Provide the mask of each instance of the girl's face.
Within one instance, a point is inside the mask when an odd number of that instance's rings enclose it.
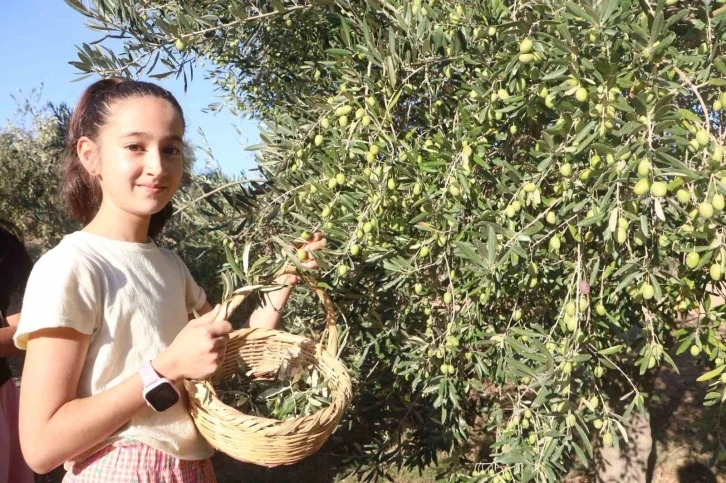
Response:
[[[154,97],[136,97],[111,103],[105,124],[100,129],[98,142],[95,147],[95,162],[91,163],[91,172],[99,179],[103,197],[102,204],[110,203],[124,212],[141,217],[148,217],[160,211],[171,199],[179,186],[183,172],[183,142],[184,124],[180,113],[166,100]]]

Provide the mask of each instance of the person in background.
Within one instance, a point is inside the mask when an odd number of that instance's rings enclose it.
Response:
[[[18,392],[6,357],[22,353],[15,345],[13,339],[19,321],[25,286],[33,264],[22,242],[22,238],[14,225],[8,221],[0,219],[0,318],[3,322],[0,326],[0,483],[32,483],[34,474],[22,456],[19,440],[18,427]]]

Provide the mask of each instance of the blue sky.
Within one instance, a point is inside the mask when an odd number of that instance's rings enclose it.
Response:
[[[0,77],[0,125],[4,125],[12,117],[16,105],[10,95],[19,91],[28,92],[43,85],[42,101],[64,102],[73,106],[85,87],[93,81],[93,77],[77,82],[72,82],[79,72],[67,62],[77,59],[75,46],[98,39],[98,33],[87,28],[85,24],[86,19],[71,8],[62,0],[3,1],[0,29],[2,33],[2,47],[0,51],[0,63],[3,67],[3,73]],[[187,135],[192,144],[202,143],[197,129],[202,128],[215,158],[226,174],[237,175],[256,166],[253,153],[244,151],[245,147],[259,142],[257,123],[253,121],[236,119],[226,111],[215,113],[204,113],[200,111],[216,99],[213,85],[195,72],[194,81],[190,83],[186,95],[183,89],[183,80],[165,79],[159,83],[175,95],[184,109],[188,125]],[[198,150],[198,158],[202,164],[206,157]],[[242,136],[237,134],[234,125],[241,130]]]

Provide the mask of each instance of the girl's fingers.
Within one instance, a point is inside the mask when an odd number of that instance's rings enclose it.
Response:
[[[221,304],[217,304],[213,309],[197,318],[190,321],[188,325],[194,326],[198,326],[213,323],[216,318],[221,307]]]
[[[321,232],[315,232],[309,240],[304,243],[298,244],[299,243],[294,244],[296,251],[303,247],[307,252],[307,259],[301,262],[301,266],[305,268],[315,270],[320,267],[313,257],[309,254],[314,251],[319,251],[325,248],[327,244],[327,240],[324,238],[324,234]],[[287,285],[294,285],[300,282],[300,278],[295,275],[290,275],[290,277],[296,277],[288,279],[283,283]]]
[[[226,344],[228,338],[227,334],[231,332],[233,328],[230,322],[226,320],[221,320],[217,321],[213,321],[210,325],[210,328],[212,333],[215,338],[226,337],[224,340]]]
[[[320,268],[315,260],[310,260],[312,261],[308,261],[301,264],[303,267],[314,270]]]
[[[302,238],[298,238],[294,244],[293,242],[293,246],[297,249],[304,247],[316,247],[314,248],[308,248],[314,250],[324,247],[327,243],[322,232],[316,232],[307,240],[303,240]]]
[[[300,279],[298,275],[289,273],[277,277],[275,280],[275,283],[281,285],[294,285],[298,283]]]
[[[307,244],[306,249],[309,251],[317,251],[322,249],[327,245],[327,241],[326,239],[322,239],[317,241],[311,242]]]
[[[215,338],[214,342],[214,346],[215,350],[220,350],[224,351],[226,347],[229,340],[229,336],[228,334],[224,334]]]
[[[289,274],[286,277],[278,282],[281,285],[285,285],[289,286],[291,285],[295,285],[299,282],[299,278],[297,275]]]

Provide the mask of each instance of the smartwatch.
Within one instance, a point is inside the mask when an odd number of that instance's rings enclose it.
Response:
[[[175,405],[180,400],[180,396],[179,392],[173,383],[167,378],[160,377],[153,367],[150,360],[142,365],[139,371],[144,387],[143,396],[148,405],[157,412],[163,412]]]

